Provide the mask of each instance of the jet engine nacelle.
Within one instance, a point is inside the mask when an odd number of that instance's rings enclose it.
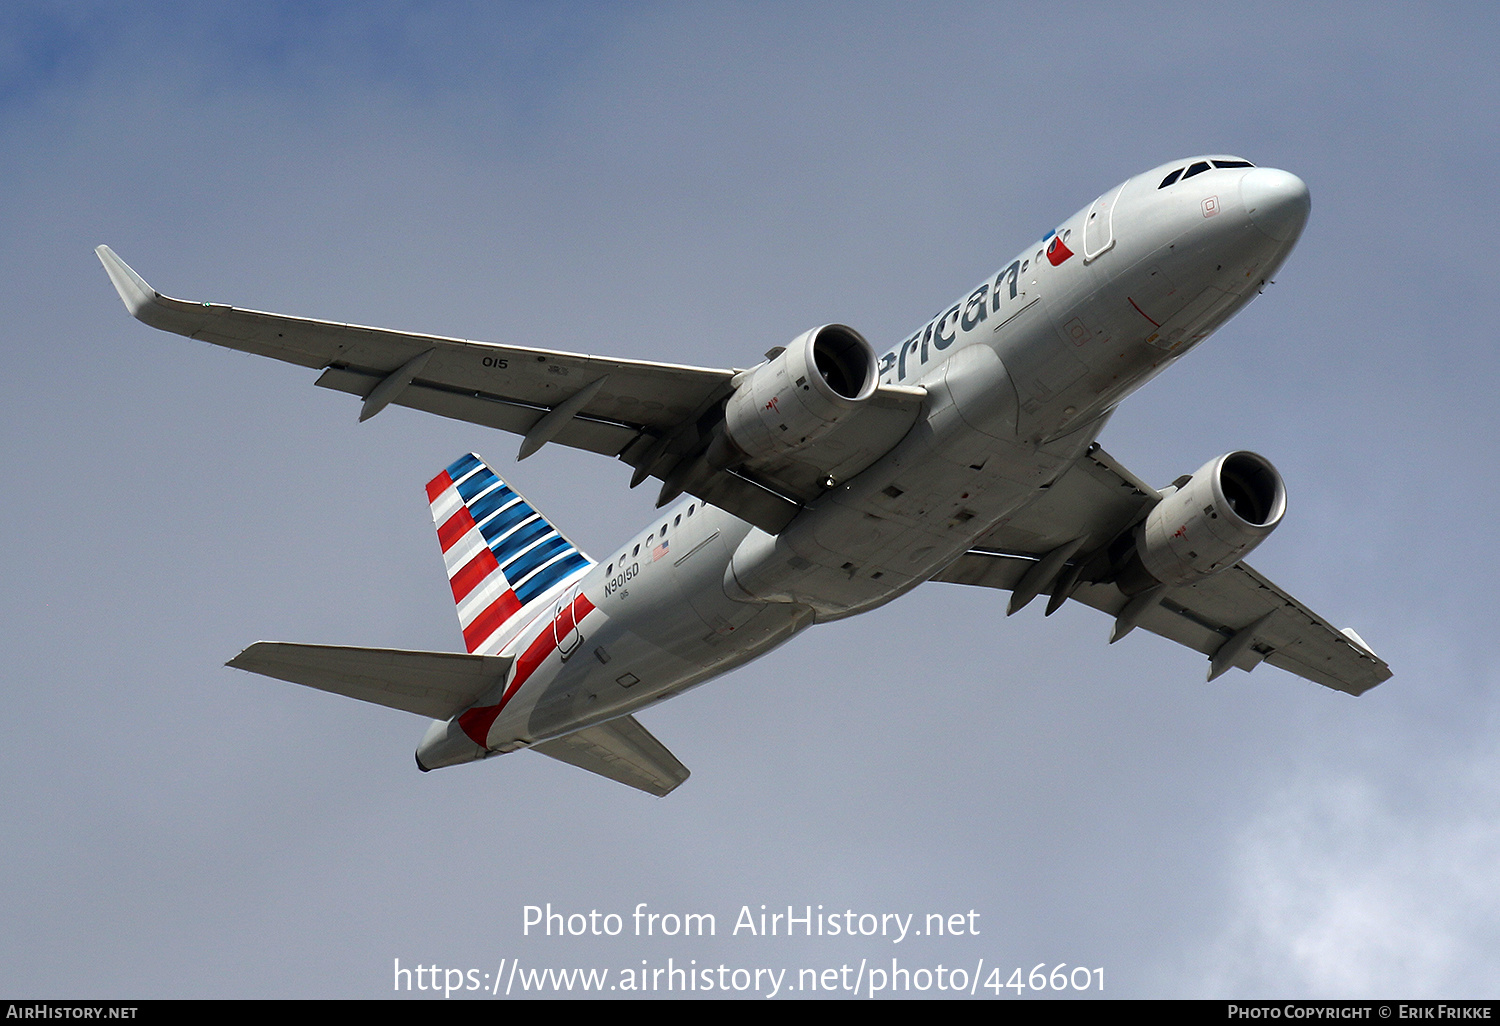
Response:
[[[746,373],[747,377],[729,398],[725,412],[725,429],[734,446],[749,459],[796,451],[820,437],[872,395],[878,386],[877,361],[872,347],[857,331],[841,324],[829,324],[803,333],[767,362]]]
[[[1213,575],[1239,561],[1269,535],[1282,519],[1286,506],[1284,481],[1271,463],[1255,453],[1243,451],[1223,455],[1207,463],[1153,508],[1136,531],[1136,556],[1125,576],[1138,578],[1141,570],[1160,585],[1182,585]],[[1151,582],[1130,582],[1149,586]]]

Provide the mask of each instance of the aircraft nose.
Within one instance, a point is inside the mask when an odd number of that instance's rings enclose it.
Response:
[[[1289,172],[1271,168],[1255,168],[1246,172],[1240,183],[1241,197],[1250,220],[1259,230],[1276,241],[1285,242],[1295,239],[1303,229],[1310,211],[1310,195],[1304,181]]]

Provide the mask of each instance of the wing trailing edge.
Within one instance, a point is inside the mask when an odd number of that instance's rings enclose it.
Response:
[[[1329,688],[1357,696],[1392,677],[1390,668],[1351,630],[1340,631],[1244,563],[1239,563],[1199,582],[1163,590],[1150,601],[1130,610],[1131,600],[1110,583],[1073,582],[1058,592],[1116,618],[1114,641],[1123,636],[1125,628],[1137,626],[1210,657],[1209,680],[1216,679],[1233,666],[1249,672],[1262,661]],[[931,579],[939,581],[1015,592],[1044,554],[971,549]]]

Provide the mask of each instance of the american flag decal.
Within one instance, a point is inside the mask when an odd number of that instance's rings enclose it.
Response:
[[[516,615],[533,602],[545,599],[580,578],[594,563],[474,454],[468,454],[453,462],[427,484],[427,493],[467,650],[474,654],[497,654],[515,631],[504,628],[519,626],[527,620]]]

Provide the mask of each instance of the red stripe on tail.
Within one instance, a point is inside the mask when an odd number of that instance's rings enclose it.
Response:
[[[455,602],[460,602],[470,594],[489,574],[498,569],[498,563],[492,551],[487,547],[483,547],[475,557],[456,572],[450,582]]]
[[[516,612],[520,609],[521,605],[513,589],[508,588],[505,593],[498,598],[462,630],[467,648],[471,654]]]
[[[438,529],[438,536],[442,550],[445,554],[456,542],[476,525],[466,505],[461,507]]]
[[[425,485],[430,504],[435,502],[444,491],[453,484],[452,479],[445,469]]]
[[[488,733],[505,705],[556,648],[556,635],[559,624],[567,614],[561,614],[535,638],[516,662],[516,671],[513,679],[499,703],[493,706],[471,708],[458,716],[458,723],[467,736],[481,747],[487,747]],[[571,606],[572,624],[580,624],[586,616],[596,608],[581,592]]]

